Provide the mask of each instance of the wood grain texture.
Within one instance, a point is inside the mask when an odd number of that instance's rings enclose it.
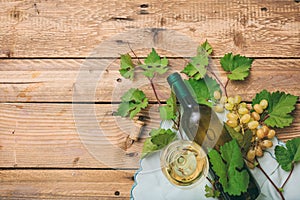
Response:
[[[219,58],[229,52],[237,53],[255,58],[250,76],[243,82],[230,82],[228,86],[229,95],[239,94],[247,101],[251,101],[255,94],[263,89],[271,91],[279,90],[300,96],[300,4],[294,1],[254,0],[226,1],[208,0],[204,1],[192,0],[150,0],[146,2],[141,0],[111,0],[83,1],[67,0],[61,1],[1,0],[0,5],[0,157],[0,199],[90,199],[112,200],[117,199],[128,199],[133,182],[133,174],[139,166],[140,153],[144,142],[151,129],[159,127],[160,123],[158,108],[149,83],[141,75],[141,70],[133,82],[126,80],[119,75],[119,58],[122,53],[130,52],[130,47],[141,57],[146,56],[151,47],[155,47],[161,54],[171,58],[171,69],[169,73],[182,70],[187,60],[180,57],[192,57],[198,44],[208,39],[214,49],[212,64],[214,71],[225,84],[227,75],[220,69]],[[142,111],[140,119],[147,123],[142,132],[140,140],[132,144],[128,137],[134,128],[133,122],[113,115],[117,108],[121,96],[129,87],[137,87],[143,90],[152,102],[147,110]],[[295,121],[289,128],[277,130],[279,139],[284,141],[300,136],[300,105],[299,101],[293,114]],[[164,100],[170,95],[165,75],[155,81],[159,97]]]
[[[128,146],[127,136],[132,132],[133,126],[132,121],[122,119],[111,114],[116,108],[108,104],[79,104],[75,105],[67,104],[50,104],[12,103],[10,104],[0,104],[0,167],[59,168],[138,168],[140,154],[144,140],[148,135],[150,129],[159,127],[160,121],[157,105],[151,105],[150,108],[142,113],[142,118],[145,120],[146,126],[142,133],[140,141]],[[300,136],[300,104],[298,104],[295,112],[293,113],[295,120],[292,126],[281,130],[277,130],[279,139],[285,140]]]
[[[151,87],[147,79],[142,75],[141,71],[137,70],[137,74],[134,81],[127,80],[120,76],[118,71],[119,67],[119,59],[89,59],[85,60],[77,59],[59,59],[55,60],[47,59],[24,59],[20,60],[0,60],[0,94],[0,102],[70,102],[74,101],[79,102],[118,102],[125,91],[133,87],[143,89],[147,96],[151,101],[155,100]],[[245,101],[251,101],[257,93],[264,89],[271,91],[279,90],[300,96],[300,86],[299,82],[300,72],[300,63],[298,59],[256,59],[253,64],[250,75],[245,81],[230,81],[228,87],[228,95],[240,94]],[[181,71],[188,60],[182,59],[170,59],[170,70],[167,74],[155,79],[156,87],[161,100],[168,98],[170,89],[166,81],[167,75],[175,71]],[[212,59],[212,70],[221,80],[223,84],[226,82],[226,75],[220,66],[219,59]]]
[[[116,105],[102,104],[97,105],[91,104],[28,104],[13,104],[0,104],[1,109],[0,118],[0,167],[29,167],[40,168],[49,167],[53,168],[58,167],[87,168],[137,168],[139,164],[140,153],[143,145],[143,139],[131,145],[128,140],[128,136],[134,129],[133,121],[111,115],[116,109]],[[151,105],[143,114],[146,125],[143,130],[141,138],[147,137],[150,129],[159,127],[160,122],[157,112],[157,106]]]
[[[277,1],[269,0],[265,1],[249,0],[238,1],[216,0],[199,1],[195,0],[184,1],[168,0],[152,0],[147,2],[140,0],[133,1],[129,0],[122,1],[114,0],[100,0],[91,2],[87,0],[81,1],[70,0],[64,1],[49,1],[43,0],[36,2],[27,0],[23,1],[4,0],[0,2],[0,17],[1,21],[0,28],[0,49],[2,57],[87,57],[102,43],[109,40],[118,34],[140,29],[149,28],[150,32],[145,42],[156,43],[156,39],[161,37],[161,31],[157,32],[157,29],[172,30],[187,36],[197,42],[201,42],[208,39],[215,48],[215,56],[221,56],[225,53],[231,51],[254,57],[299,57],[300,45],[300,15],[300,5],[294,1]],[[138,35],[127,34],[127,39],[123,41],[117,37],[106,47],[107,51],[101,52],[100,57],[114,50],[109,48],[121,49],[127,46],[127,41],[137,43],[136,38],[145,39],[145,32],[140,30]],[[177,48],[185,48],[186,42],[177,40]]]
[[[106,200],[119,199],[128,199],[130,195],[130,190],[132,186],[133,182],[132,178],[134,173],[133,171],[98,170],[97,170],[0,170],[0,180],[1,184],[0,191],[0,200],[13,199],[76,199],[91,200],[102,199]]]

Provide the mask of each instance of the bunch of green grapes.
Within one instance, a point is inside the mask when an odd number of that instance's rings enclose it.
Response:
[[[251,145],[249,149],[246,153],[246,158],[247,164],[250,168],[254,168],[255,158],[263,156],[263,150],[264,150],[273,146],[272,140],[276,134],[275,130],[271,129],[267,126],[263,124],[263,120],[261,120],[261,115],[268,106],[268,101],[264,99],[260,101],[260,103],[253,106],[249,105],[242,101],[241,96],[237,95],[233,97],[229,97],[221,96],[220,92],[216,91],[214,94],[214,98],[218,101],[213,107],[216,112],[223,112],[224,108],[229,111],[227,114],[227,119],[226,124],[231,127],[237,132],[244,134],[248,130],[252,130],[252,136]]]

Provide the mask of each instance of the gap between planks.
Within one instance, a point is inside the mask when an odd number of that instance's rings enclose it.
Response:
[[[144,90],[150,101],[156,101],[153,92],[147,80],[142,76],[141,71],[138,72],[133,82],[125,79],[119,74],[119,60],[108,60],[109,65],[101,67],[101,60],[92,59],[87,61],[83,60],[33,60],[27,59],[25,60],[9,60],[0,62],[0,68],[1,72],[0,77],[0,92],[5,95],[0,96],[0,102],[75,102],[119,102],[122,95],[128,88],[137,87]],[[240,94],[244,100],[249,102],[255,95],[263,89],[271,91],[279,90],[300,96],[299,78],[300,74],[300,63],[298,59],[259,59],[254,61],[249,77],[245,81],[237,82],[233,81],[229,83],[228,88],[229,95]],[[155,81],[161,101],[167,100],[170,90],[166,80],[167,75],[163,75]],[[168,74],[177,71],[181,71],[187,62],[185,59],[170,59],[170,69]],[[212,59],[212,64],[213,70],[224,84],[226,75],[219,65],[219,59]],[[80,94],[84,99],[80,98],[76,101],[73,94]]]
[[[81,105],[77,111],[80,115],[74,118],[74,113],[72,109],[72,105],[66,104],[60,104],[56,105],[48,104],[0,104],[1,113],[0,114],[0,168],[10,168],[14,167],[21,168],[95,168],[117,168],[134,169],[138,168],[140,155],[144,140],[152,128],[158,128],[161,122],[158,112],[158,105],[150,105],[148,109],[144,110],[141,115],[146,125],[141,136],[141,140],[128,147],[126,145],[126,140],[131,131],[134,126],[131,120],[116,117],[111,114],[115,108],[112,108],[111,105],[101,104],[90,107],[90,105]],[[293,114],[295,118],[294,123],[288,128],[277,130],[279,138],[284,141],[300,136],[300,104],[297,104],[297,108]],[[113,144],[113,148],[105,148],[107,143]],[[96,119],[93,119],[93,111],[96,115]],[[102,133],[98,132],[100,129]]]
[[[0,170],[1,183],[0,192],[0,199],[20,199],[24,198],[39,199],[51,199],[53,198],[66,199],[70,198],[75,199],[112,199],[116,198],[121,199],[130,197],[130,190],[133,184],[133,176],[135,172],[131,170],[126,171],[98,170],[81,170],[73,169],[71,170]],[[74,183],[76,184],[69,184]]]

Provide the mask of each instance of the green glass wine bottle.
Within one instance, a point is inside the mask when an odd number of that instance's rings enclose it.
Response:
[[[208,106],[199,104],[195,101],[188,88],[178,73],[174,73],[168,76],[167,80],[170,86],[174,92],[181,106],[182,110],[180,122],[180,128],[186,135],[189,140],[193,140],[197,143],[201,145],[206,152],[210,148],[214,148],[218,150],[224,144],[232,139],[230,135],[227,131],[224,126],[219,119],[216,113]],[[260,193],[260,190],[256,181],[249,170],[245,163],[244,167],[249,174],[250,179],[247,191],[243,193],[239,196],[231,196],[227,193],[223,191],[221,184],[216,180],[216,185],[217,189],[221,192],[220,198],[224,200],[253,200],[257,198]],[[218,178],[210,166],[209,173],[214,180],[218,179]]]

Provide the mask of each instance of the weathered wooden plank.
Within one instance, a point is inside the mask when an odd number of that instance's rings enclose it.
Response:
[[[0,199],[44,199],[102,199],[106,200],[119,199],[128,199],[130,195],[130,190],[133,183],[133,178],[134,171],[95,170],[0,170],[0,180],[1,184],[0,191]]]
[[[168,38],[162,35],[164,31],[138,31],[137,34],[128,33],[121,37],[111,38],[117,34],[129,31],[135,31],[142,28],[155,28],[173,30],[197,42],[201,42],[208,38],[215,49],[215,55],[220,56],[229,51],[255,57],[299,57],[300,44],[299,37],[300,22],[299,17],[300,6],[294,1],[275,1],[269,0],[265,1],[251,0],[240,1],[214,0],[200,1],[194,0],[184,1],[166,0],[136,1],[100,0],[91,2],[87,0],[81,1],[70,0],[57,2],[53,1],[41,1],[37,2],[27,1],[7,1],[0,1],[0,17],[1,21],[0,28],[0,53],[2,57],[86,57],[102,43],[110,41],[103,51],[98,52],[98,56],[112,56],[112,52],[120,53],[122,49],[127,48],[127,41],[132,42],[133,46],[141,41],[149,47],[162,44]],[[173,46],[167,46],[167,50],[182,49],[187,49],[188,41],[174,38],[174,34],[170,34],[173,38]],[[194,50],[189,50],[192,55]]]
[[[133,121],[111,116],[117,105],[101,104],[97,105],[91,104],[16,104],[0,104],[1,109],[0,118],[0,167],[51,167],[98,168],[102,167],[117,168],[135,168],[139,166],[139,158],[143,140],[135,143],[131,146],[128,142],[128,136],[134,129]],[[159,127],[160,122],[157,113],[157,106],[150,105],[150,108],[144,112],[144,119],[147,124],[143,131],[142,138],[147,136],[150,128]]]
[[[141,135],[142,140],[129,146],[127,142],[127,136],[132,132],[133,126],[131,120],[123,120],[119,117],[112,116],[112,112],[116,110],[117,105],[101,104],[62,104],[13,103],[9,104],[0,104],[0,167],[19,167],[42,168],[101,168],[105,167],[122,168],[137,168],[139,165],[139,158],[144,139],[148,134],[151,128],[159,128],[160,122],[157,105],[150,105],[149,109],[143,112],[142,116],[145,121],[146,126]],[[300,136],[300,103],[294,113],[295,120],[292,126],[281,130],[277,130],[280,139],[285,140]]]
[[[4,60],[0,61],[0,94],[0,102],[70,102],[74,101],[87,102],[114,102],[119,101],[123,93],[132,87],[137,87],[143,89],[150,100],[155,100],[149,81],[139,71],[134,81],[127,80],[120,76],[118,71],[119,67],[119,60],[109,59],[90,59],[86,60],[68,59],[59,59],[55,60],[47,59],[23,59],[21,60]],[[300,92],[299,78],[300,76],[300,63],[298,59],[256,59],[253,64],[250,77],[245,81],[231,81],[228,85],[228,95],[240,94],[245,100],[250,101],[254,97],[256,93],[264,89],[271,91],[280,90],[299,96]],[[155,79],[156,85],[160,99],[164,100],[168,97],[170,89],[166,81],[167,75]],[[226,76],[219,63],[219,59],[213,59],[211,65],[215,74],[219,77],[224,84],[226,81]],[[186,64],[186,60],[180,59],[170,59],[170,69],[169,74],[175,71],[181,71]]]

